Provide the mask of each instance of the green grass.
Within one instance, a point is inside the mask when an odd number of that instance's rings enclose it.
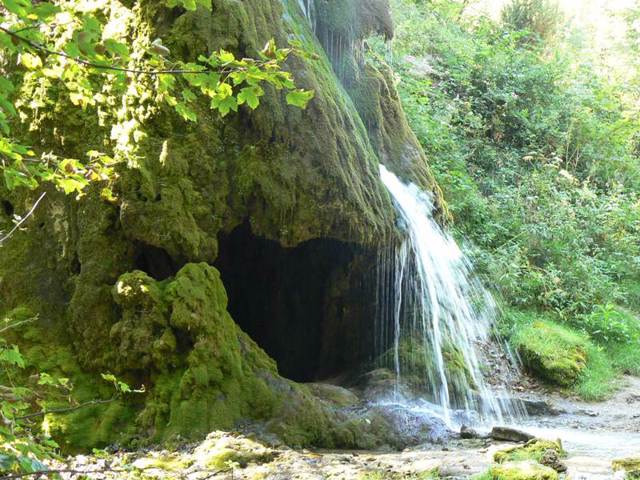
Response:
[[[504,322],[512,326],[508,333],[512,345],[520,354],[526,368],[539,377],[552,384],[562,387],[588,401],[597,401],[605,399],[613,394],[619,386],[619,377],[621,373],[640,374],[640,350],[632,343],[612,343],[606,346],[596,344],[587,334],[562,324],[552,317],[531,312],[519,312],[509,311]]]
[[[517,318],[511,339],[512,344],[519,353],[526,368],[533,373],[550,383],[563,387],[571,387],[577,383],[587,366],[589,360],[588,353],[592,350],[592,346],[587,336],[554,322],[543,316],[525,314]]]
[[[611,359],[614,367],[618,370],[624,373],[636,376],[640,376],[640,349],[637,343],[628,343],[626,344],[610,346],[607,350],[607,354]]]
[[[582,399],[589,401],[598,401],[606,399],[614,393],[618,387],[618,373],[613,367],[612,362],[603,349],[591,344],[587,350],[588,361],[587,366],[581,373],[577,384],[575,385],[574,390]]]

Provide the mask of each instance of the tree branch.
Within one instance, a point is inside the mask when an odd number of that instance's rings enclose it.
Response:
[[[47,54],[57,56],[68,59],[82,65],[95,69],[122,72],[140,75],[147,75],[151,76],[164,75],[181,75],[206,73],[211,70],[205,66],[203,70],[169,69],[152,70],[142,69],[133,69],[122,67],[101,64],[89,61],[81,58],[75,57],[64,52],[53,50],[43,45],[30,40],[5,27],[0,26],[0,31],[5,33],[13,38],[26,44],[32,48]],[[233,72],[235,70],[221,68],[217,73]],[[238,68],[239,71],[246,69],[244,68]],[[259,66],[261,62],[256,62]]]
[[[55,413],[66,413],[84,408],[89,406],[105,404],[110,403],[119,399],[119,397],[113,397],[109,399],[104,399],[92,400],[72,407],[68,407],[46,410],[36,412],[19,417],[14,418],[15,421],[24,420],[37,417]]]
[[[26,44],[32,48],[50,55],[62,57],[92,68],[104,70],[108,70],[143,75],[148,75],[152,76],[164,74],[169,74],[176,75],[206,73],[202,70],[190,70],[176,69],[154,70],[132,69],[110,65],[105,65],[85,60],[81,58],[75,57],[64,52],[53,50],[43,45],[30,40],[9,29],[0,26],[0,31],[5,33],[15,39]]]
[[[45,196],[47,192],[43,192],[34,204],[31,209],[13,228],[9,233],[4,236],[0,238],[0,246],[16,232],[20,227],[34,212],[38,205]]]

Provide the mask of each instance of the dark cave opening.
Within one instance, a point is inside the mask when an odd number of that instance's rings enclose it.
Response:
[[[139,242],[136,245],[136,254],[134,260],[135,269],[143,271],[156,280],[161,281],[174,276],[186,262],[182,261],[177,261],[164,249]]]
[[[331,239],[316,239],[305,242],[294,248],[284,248],[279,243],[256,236],[252,233],[250,225],[246,222],[229,233],[219,237],[219,256],[215,266],[220,270],[229,298],[229,311],[234,319],[277,363],[280,374],[295,381],[311,381],[333,377],[352,371],[368,359],[373,339],[373,321],[375,314],[375,276],[370,270],[375,264],[370,253],[357,246]]]
[[[15,212],[15,210],[13,204],[7,200],[2,200],[2,207],[6,216],[12,218]]]

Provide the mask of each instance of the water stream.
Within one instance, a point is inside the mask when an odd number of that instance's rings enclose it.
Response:
[[[407,402],[413,409],[424,409],[440,417],[452,428],[458,428],[462,424],[486,425],[512,422],[523,416],[525,411],[518,402],[510,399],[503,389],[489,385],[482,370],[481,349],[491,343],[491,330],[496,314],[495,304],[492,297],[473,274],[471,264],[452,237],[442,229],[433,217],[434,205],[431,195],[422,191],[414,184],[405,184],[384,166],[380,166],[381,179],[391,195],[400,218],[403,235],[401,244],[383,255],[381,262],[378,333],[381,338],[378,343],[387,350],[381,355],[396,372],[396,387],[392,398],[386,401]],[[410,401],[403,390],[404,384],[421,393]]]

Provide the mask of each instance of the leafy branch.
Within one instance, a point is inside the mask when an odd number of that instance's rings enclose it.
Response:
[[[297,88],[291,74],[282,68],[291,54],[309,57],[294,40],[291,48],[278,48],[271,39],[256,58],[237,58],[233,53],[223,50],[200,55],[195,62],[169,61],[172,52],[158,39],[133,42],[123,33],[120,37],[106,36],[103,17],[99,12],[75,11],[73,6],[44,1],[33,4],[30,0],[0,0],[0,52],[7,65],[16,64],[0,78],[0,165],[7,188],[12,189],[20,187],[35,188],[43,182],[51,182],[66,193],[80,196],[90,182],[106,183],[102,196],[109,200],[115,200],[109,186],[117,177],[112,165],[126,159],[130,153],[89,155],[89,162],[59,157],[52,153],[38,155],[20,139],[12,138],[11,124],[20,117],[35,119],[47,114],[48,96],[64,94],[74,106],[84,109],[93,108],[103,121],[113,123],[111,139],[118,138],[114,130],[122,127],[118,122],[134,113],[152,110],[158,104],[163,103],[173,108],[182,119],[188,122],[197,122],[202,99],[209,99],[209,107],[223,117],[245,105],[252,110],[258,108],[266,84],[286,92],[287,104],[304,109],[314,93]],[[171,8],[178,6],[190,10],[201,8],[211,9],[211,0],[165,0],[165,5]],[[143,87],[154,94],[140,99],[132,85]],[[116,107],[126,96],[131,96],[125,112],[119,112]],[[31,98],[30,102],[21,102],[20,98]]]

